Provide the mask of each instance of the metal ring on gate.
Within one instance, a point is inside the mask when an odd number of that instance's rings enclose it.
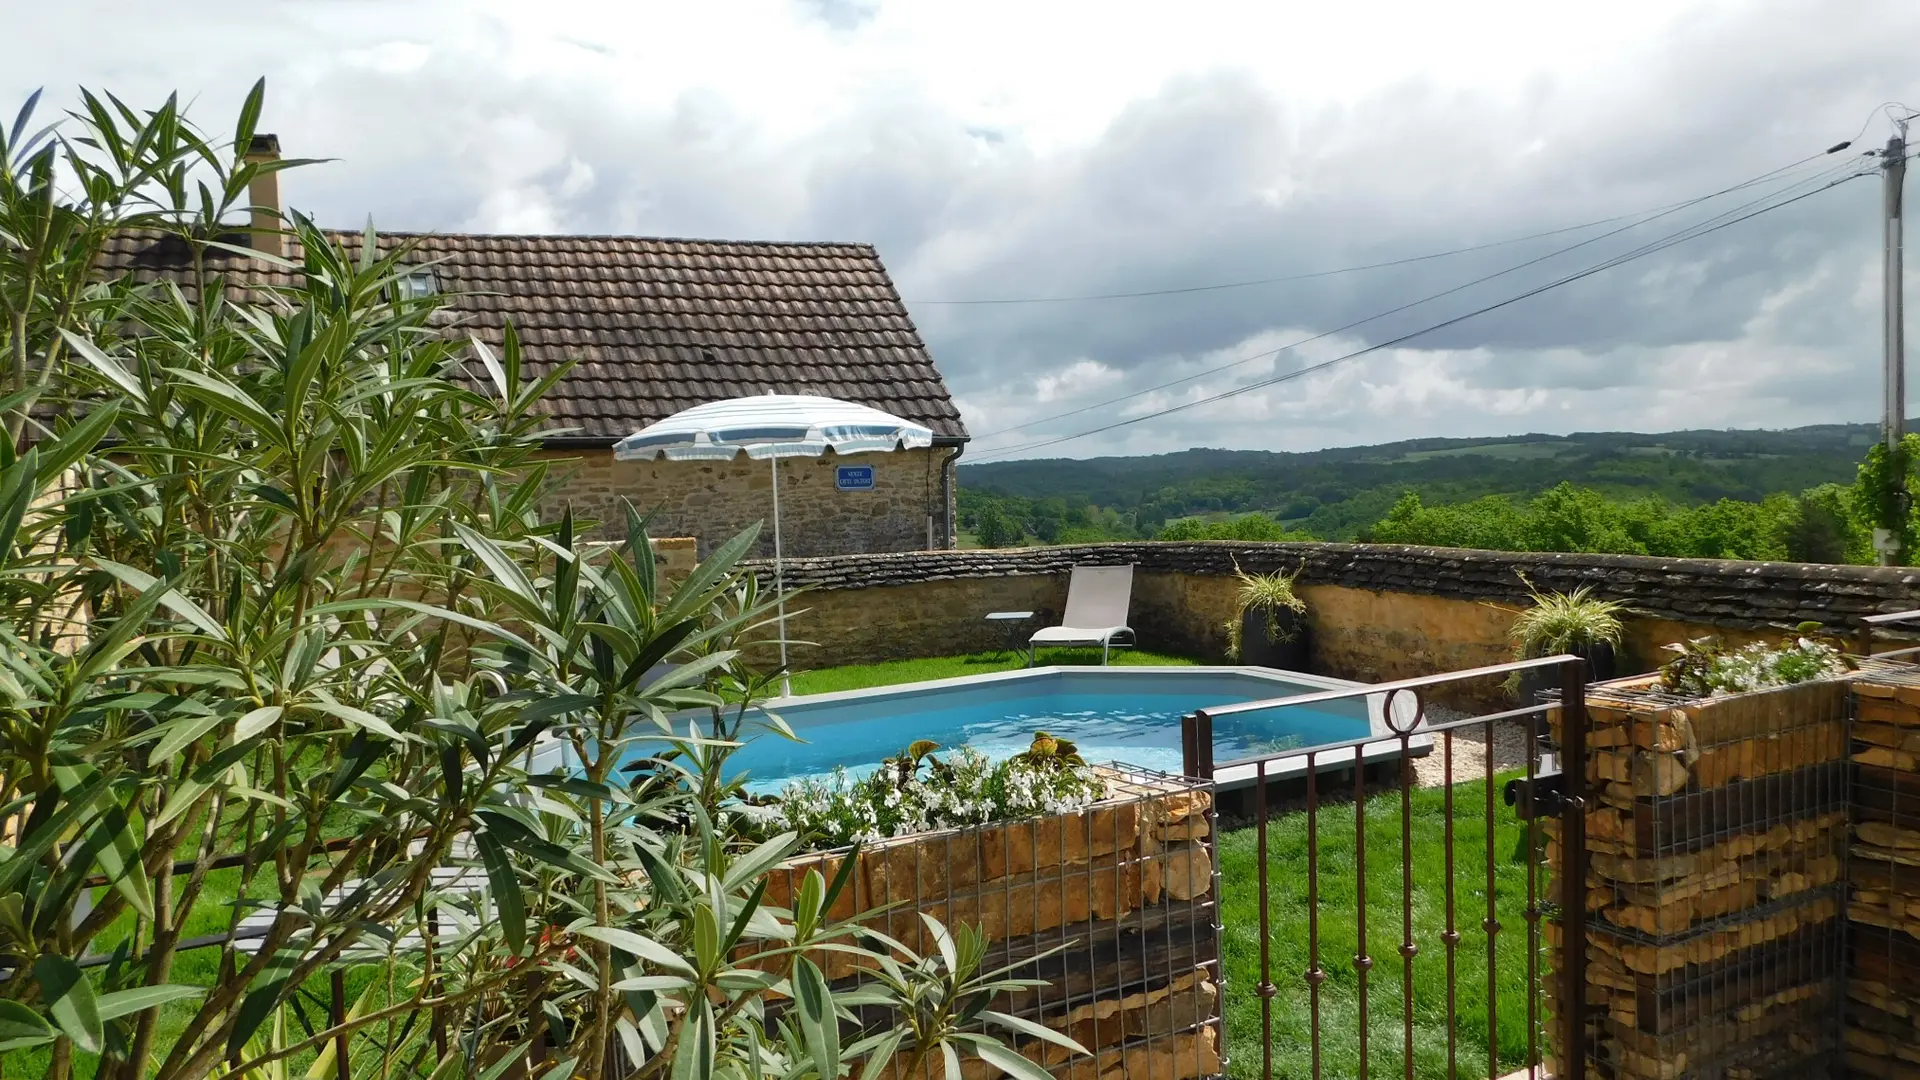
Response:
[[[1383,712],[1386,724],[1395,735],[1408,735],[1418,728],[1424,720],[1424,704],[1416,690],[1403,687],[1388,690],[1383,701]],[[1408,694],[1414,703],[1410,720],[1403,726],[1398,722],[1395,709],[1396,696],[1404,692]]]

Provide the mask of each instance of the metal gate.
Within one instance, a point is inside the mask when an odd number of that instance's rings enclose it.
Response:
[[[1583,803],[1587,732],[1585,660],[1556,656],[1344,690],[1328,691],[1204,710],[1184,718],[1185,771],[1221,785],[1217,861],[1223,880],[1223,977],[1231,1004],[1225,1026],[1228,1074],[1263,1078],[1398,1075],[1500,1077],[1517,1072],[1581,1080],[1585,1058],[1585,949],[1560,954],[1553,943],[1585,940],[1585,903],[1556,905],[1553,866],[1574,882],[1587,877]],[[1292,719],[1362,707],[1375,719],[1369,737],[1302,748],[1271,745]],[[1520,682],[1524,707],[1440,720],[1427,701],[1486,698],[1503,679]],[[1252,857],[1254,873],[1228,865],[1237,855]],[[1215,761],[1215,746],[1238,748],[1233,760]],[[1253,999],[1233,981],[1251,976]]]

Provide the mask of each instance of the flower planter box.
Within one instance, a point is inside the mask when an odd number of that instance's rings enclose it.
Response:
[[[1844,937],[1842,889],[1848,843],[1849,681],[1843,677],[1718,698],[1688,699],[1669,693],[1650,675],[1593,685],[1588,692],[1586,841],[1589,868],[1581,892],[1586,911],[1586,997],[1592,1022],[1588,1066],[1598,1075],[1659,1080],[1684,1076],[1752,1076],[1829,1058],[1838,1052],[1832,1019],[1839,999]],[[1548,827],[1556,884],[1563,890],[1557,822]],[[1561,713],[1550,715],[1553,734],[1565,746]],[[1554,950],[1562,945],[1557,925],[1547,935]]]
[[[1219,935],[1208,786],[1165,776],[1108,770],[1109,797],[1072,813],[887,839],[858,849],[805,855],[769,872],[766,903],[785,908],[810,869],[831,881],[850,856],[856,860],[847,886],[829,914],[837,920],[858,920],[925,954],[937,947],[919,914],[979,928],[989,937],[989,967],[1042,957],[1016,975],[1047,980],[1047,985],[995,1003],[993,1007],[1068,1033],[1092,1053],[1078,1058],[1040,1040],[1021,1040],[1017,1048],[1064,1080],[1183,1080],[1220,1073]],[[857,985],[863,973],[854,956],[825,950],[814,957],[836,984]],[[987,1080],[999,1071],[971,1058],[964,1063],[968,1080]],[[862,1028],[891,1026],[890,1016],[860,1014]]]

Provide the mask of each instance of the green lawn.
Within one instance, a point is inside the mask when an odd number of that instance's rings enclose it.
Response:
[[[971,675],[1023,668],[1026,664],[1024,653],[988,652],[968,655],[905,660],[795,672],[791,679],[794,694],[825,693]],[[1134,649],[1119,649],[1110,654],[1113,665],[1193,665],[1196,660]],[[1038,662],[1044,665],[1099,665],[1101,653],[1096,649],[1050,649],[1041,651]]]
[[[1268,828],[1270,969],[1278,994],[1272,999],[1273,1077],[1309,1077],[1308,918],[1306,873],[1307,823],[1304,812],[1274,817]],[[1353,1077],[1358,1071],[1354,812],[1351,803],[1324,807],[1319,814],[1321,964],[1329,976],[1321,989],[1322,1076]],[[1415,1075],[1444,1077],[1447,1065],[1445,792],[1418,790],[1412,796],[1414,971]],[[1367,839],[1368,952],[1374,962],[1369,975],[1369,1074],[1400,1075],[1403,1050],[1400,797],[1397,791],[1369,800]],[[1456,953],[1455,1055],[1460,1076],[1486,1076],[1488,1059],[1485,792],[1483,782],[1454,787],[1455,925],[1461,935]],[[1259,1077],[1262,1069],[1257,844],[1255,829],[1238,829],[1220,837],[1227,1039],[1233,1076]],[[1527,1053],[1527,863],[1521,856],[1522,826],[1500,801],[1495,787],[1495,907],[1502,930],[1497,939],[1496,987],[1500,1074],[1523,1067]],[[1024,665],[1024,659],[1002,652],[822,669],[793,676],[794,693],[819,693],[1006,670]],[[1189,659],[1130,650],[1113,655],[1115,664],[1193,664]],[[1098,651],[1048,653],[1047,663],[1099,663]]]
[[[239,867],[210,871],[182,934],[183,939],[224,933],[239,899],[241,876]],[[167,982],[180,985],[213,988],[223,976],[218,946],[178,951]],[[161,1005],[155,1032],[155,1046],[163,1052],[171,1048],[200,1007],[196,998]],[[38,1048],[0,1053],[0,1080],[43,1076],[49,1069],[48,1050]],[[133,932],[135,915],[129,910],[102,932],[92,945],[96,953],[109,954]],[[320,976],[307,987],[301,1006],[310,1022],[323,1022],[330,994],[328,979]],[[374,966],[363,966],[348,970],[346,981],[349,1004],[381,973]],[[252,901],[272,900],[277,894],[271,866],[258,873],[248,893]],[[91,1076],[98,1060],[93,1054],[75,1053],[75,1076]],[[199,835],[198,829],[189,829],[177,855],[182,859],[192,858]],[[309,1051],[295,1056],[292,1076],[298,1076],[317,1055]],[[104,992],[103,968],[94,967],[88,973],[97,992]],[[258,909],[250,904],[242,915],[251,915]],[[252,958],[243,952],[239,958],[243,965]],[[184,886],[186,878],[176,878],[176,888]],[[305,1034],[291,1028],[294,1040]]]
[[[1322,1076],[1357,1076],[1359,1041],[1354,807],[1349,803],[1322,808],[1318,820],[1320,963],[1328,977],[1320,988]],[[1270,978],[1279,991],[1272,1001],[1273,1077],[1311,1077],[1308,971],[1307,822],[1304,812],[1271,819],[1268,827]],[[1366,877],[1369,971],[1369,1074],[1401,1076],[1403,1055],[1402,862],[1399,792],[1374,797],[1367,804]],[[1446,848],[1444,791],[1423,789],[1412,796],[1414,988],[1414,1075],[1446,1077],[1448,1051],[1445,928]],[[1474,783],[1454,787],[1455,921],[1460,937],[1456,955],[1456,1047],[1458,1076],[1488,1076],[1487,958],[1485,785]],[[1233,1076],[1258,1077],[1262,1073],[1258,861],[1255,829],[1223,833],[1220,843],[1227,1041]],[[1497,920],[1497,1013],[1500,1063],[1493,1076],[1523,1067],[1527,1049],[1527,867],[1520,850],[1522,827],[1496,799],[1494,853]]]
[[[1274,1078],[1310,1077],[1306,876],[1307,816],[1294,813],[1275,817],[1268,827],[1270,949]],[[1357,995],[1353,807],[1335,804],[1319,814],[1321,964],[1329,977],[1321,987],[1322,1076],[1357,1076]],[[1402,1016],[1400,795],[1392,793],[1370,799],[1367,816],[1368,953],[1374,960],[1369,979],[1370,1072],[1376,1076],[1401,1073]],[[1445,1076],[1447,1056],[1445,919],[1445,793],[1426,789],[1412,794],[1414,895],[1415,1073],[1421,1076]],[[1460,1075],[1486,1076],[1488,1036],[1485,915],[1487,841],[1482,783],[1454,788],[1455,923],[1461,934],[1456,960],[1457,1059]],[[1220,843],[1227,1038],[1233,1076],[1258,1077],[1262,1069],[1257,849],[1254,829],[1223,833]],[[1493,845],[1499,934],[1497,993],[1500,1071],[1520,1068],[1527,1054],[1526,863],[1519,856],[1521,827],[1505,807],[1496,805]],[[795,693],[822,693],[1006,670],[1024,666],[1024,658],[1005,652],[840,667],[799,673],[792,678]],[[212,874],[189,935],[219,930],[237,885],[237,870]],[[217,950],[180,955],[173,981],[211,986]],[[46,1067],[42,1054],[0,1055],[0,1077],[36,1076]],[[1193,664],[1185,658],[1126,649],[1113,655],[1115,665]],[[161,1046],[184,1024],[193,1006],[179,1002],[163,1013]],[[1046,653],[1047,664],[1098,664],[1098,650]],[[349,977],[350,996],[356,994],[376,972],[362,968]],[[302,1054],[295,1076],[312,1058]]]

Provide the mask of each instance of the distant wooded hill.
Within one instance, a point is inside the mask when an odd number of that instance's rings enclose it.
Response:
[[[1404,492],[1415,491],[1428,504],[1463,502],[1488,495],[1530,497],[1566,482],[1620,499],[1656,496],[1687,506],[1728,498],[1756,501],[1772,493],[1804,491],[1824,483],[1851,483],[1864,450],[1876,439],[1876,428],[1865,424],[1815,426],[1779,431],[1683,431],[1655,434],[1610,432],[1467,439],[1428,439],[1299,453],[1197,449],[1155,456],[1028,460],[960,465],[963,504],[972,511],[997,502],[1022,503],[1027,521],[1058,519],[1070,534],[1088,530],[1111,536],[1152,536],[1169,520],[1265,512],[1286,526],[1326,539],[1350,539],[1385,516]]]

